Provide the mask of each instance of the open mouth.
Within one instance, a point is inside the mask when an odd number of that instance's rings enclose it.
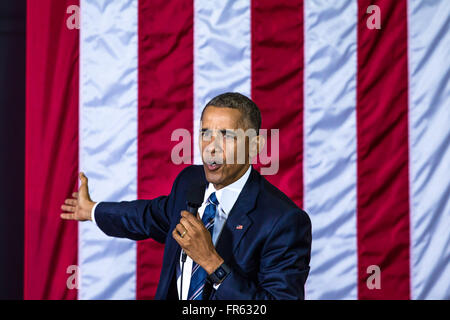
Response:
[[[209,161],[204,163],[206,164],[206,165],[209,170],[212,171],[218,170],[222,165],[222,164],[215,161]]]

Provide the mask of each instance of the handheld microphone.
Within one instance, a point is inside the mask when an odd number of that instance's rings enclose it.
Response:
[[[206,186],[203,184],[193,184],[188,190],[186,194],[186,202],[187,206],[186,210],[195,216],[197,215],[198,209],[201,205],[203,202],[204,194]],[[183,251],[182,254],[182,262],[185,262],[187,254]]]
[[[196,217],[199,208],[203,202],[204,194],[207,185],[201,184],[194,184],[187,190],[186,197],[186,202],[187,208],[185,209]],[[182,263],[181,269],[180,290],[179,296],[182,300],[183,288],[183,284],[184,264],[187,258],[187,253],[183,250],[182,251],[181,261]]]

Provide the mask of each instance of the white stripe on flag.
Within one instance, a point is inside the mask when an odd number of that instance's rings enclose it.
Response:
[[[194,5],[194,131],[194,164],[201,164],[201,156],[198,143],[199,124],[202,110],[205,104],[216,95],[228,91],[236,91],[250,97],[251,56],[250,19],[250,0],[195,0]]]
[[[136,199],[137,161],[137,0],[125,2],[97,0],[93,1],[81,0],[80,67],[80,170],[84,171],[88,177],[91,196],[94,201],[119,201]],[[108,237],[104,234],[92,223],[79,223],[79,260],[81,275],[81,286],[79,292],[79,299],[134,299],[136,295],[136,245],[134,241]]]
[[[356,186],[356,79],[357,57],[356,53],[357,39],[356,31],[357,21],[357,5],[355,1],[305,1],[305,74],[304,91],[305,95],[304,122],[304,205],[311,218],[313,235],[311,265],[311,271],[306,286],[306,298],[311,299],[357,299],[357,289]]]
[[[409,54],[409,92],[410,181],[411,251],[411,298],[416,299],[450,299],[450,270],[449,266],[450,256],[450,180],[448,179],[450,171],[450,83],[449,79],[450,69],[450,34],[448,30],[450,22],[450,2],[446,0],[423,1],[419,0],[410,0],[408,4]]]

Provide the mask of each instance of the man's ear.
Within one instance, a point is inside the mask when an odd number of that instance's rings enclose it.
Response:
[[[252,159],[258,155],[263,149],[265,145],[266,141],[265,137],[261,135],[253,136],[250,142],[250,146],[249,151],[250,159]]]

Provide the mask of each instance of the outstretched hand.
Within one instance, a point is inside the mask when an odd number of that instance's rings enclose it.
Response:
[[[66,199],[61,207],[62,211],[61,218],[66,220],[70,220],[83,221],[92,220],[91,215],[91,211],[95,203],[91,199],[89,194],[88,185],[88,179],[83,172],[80,172],[79,176],[81,183],[78,192],[72,193],[72,198]]]

